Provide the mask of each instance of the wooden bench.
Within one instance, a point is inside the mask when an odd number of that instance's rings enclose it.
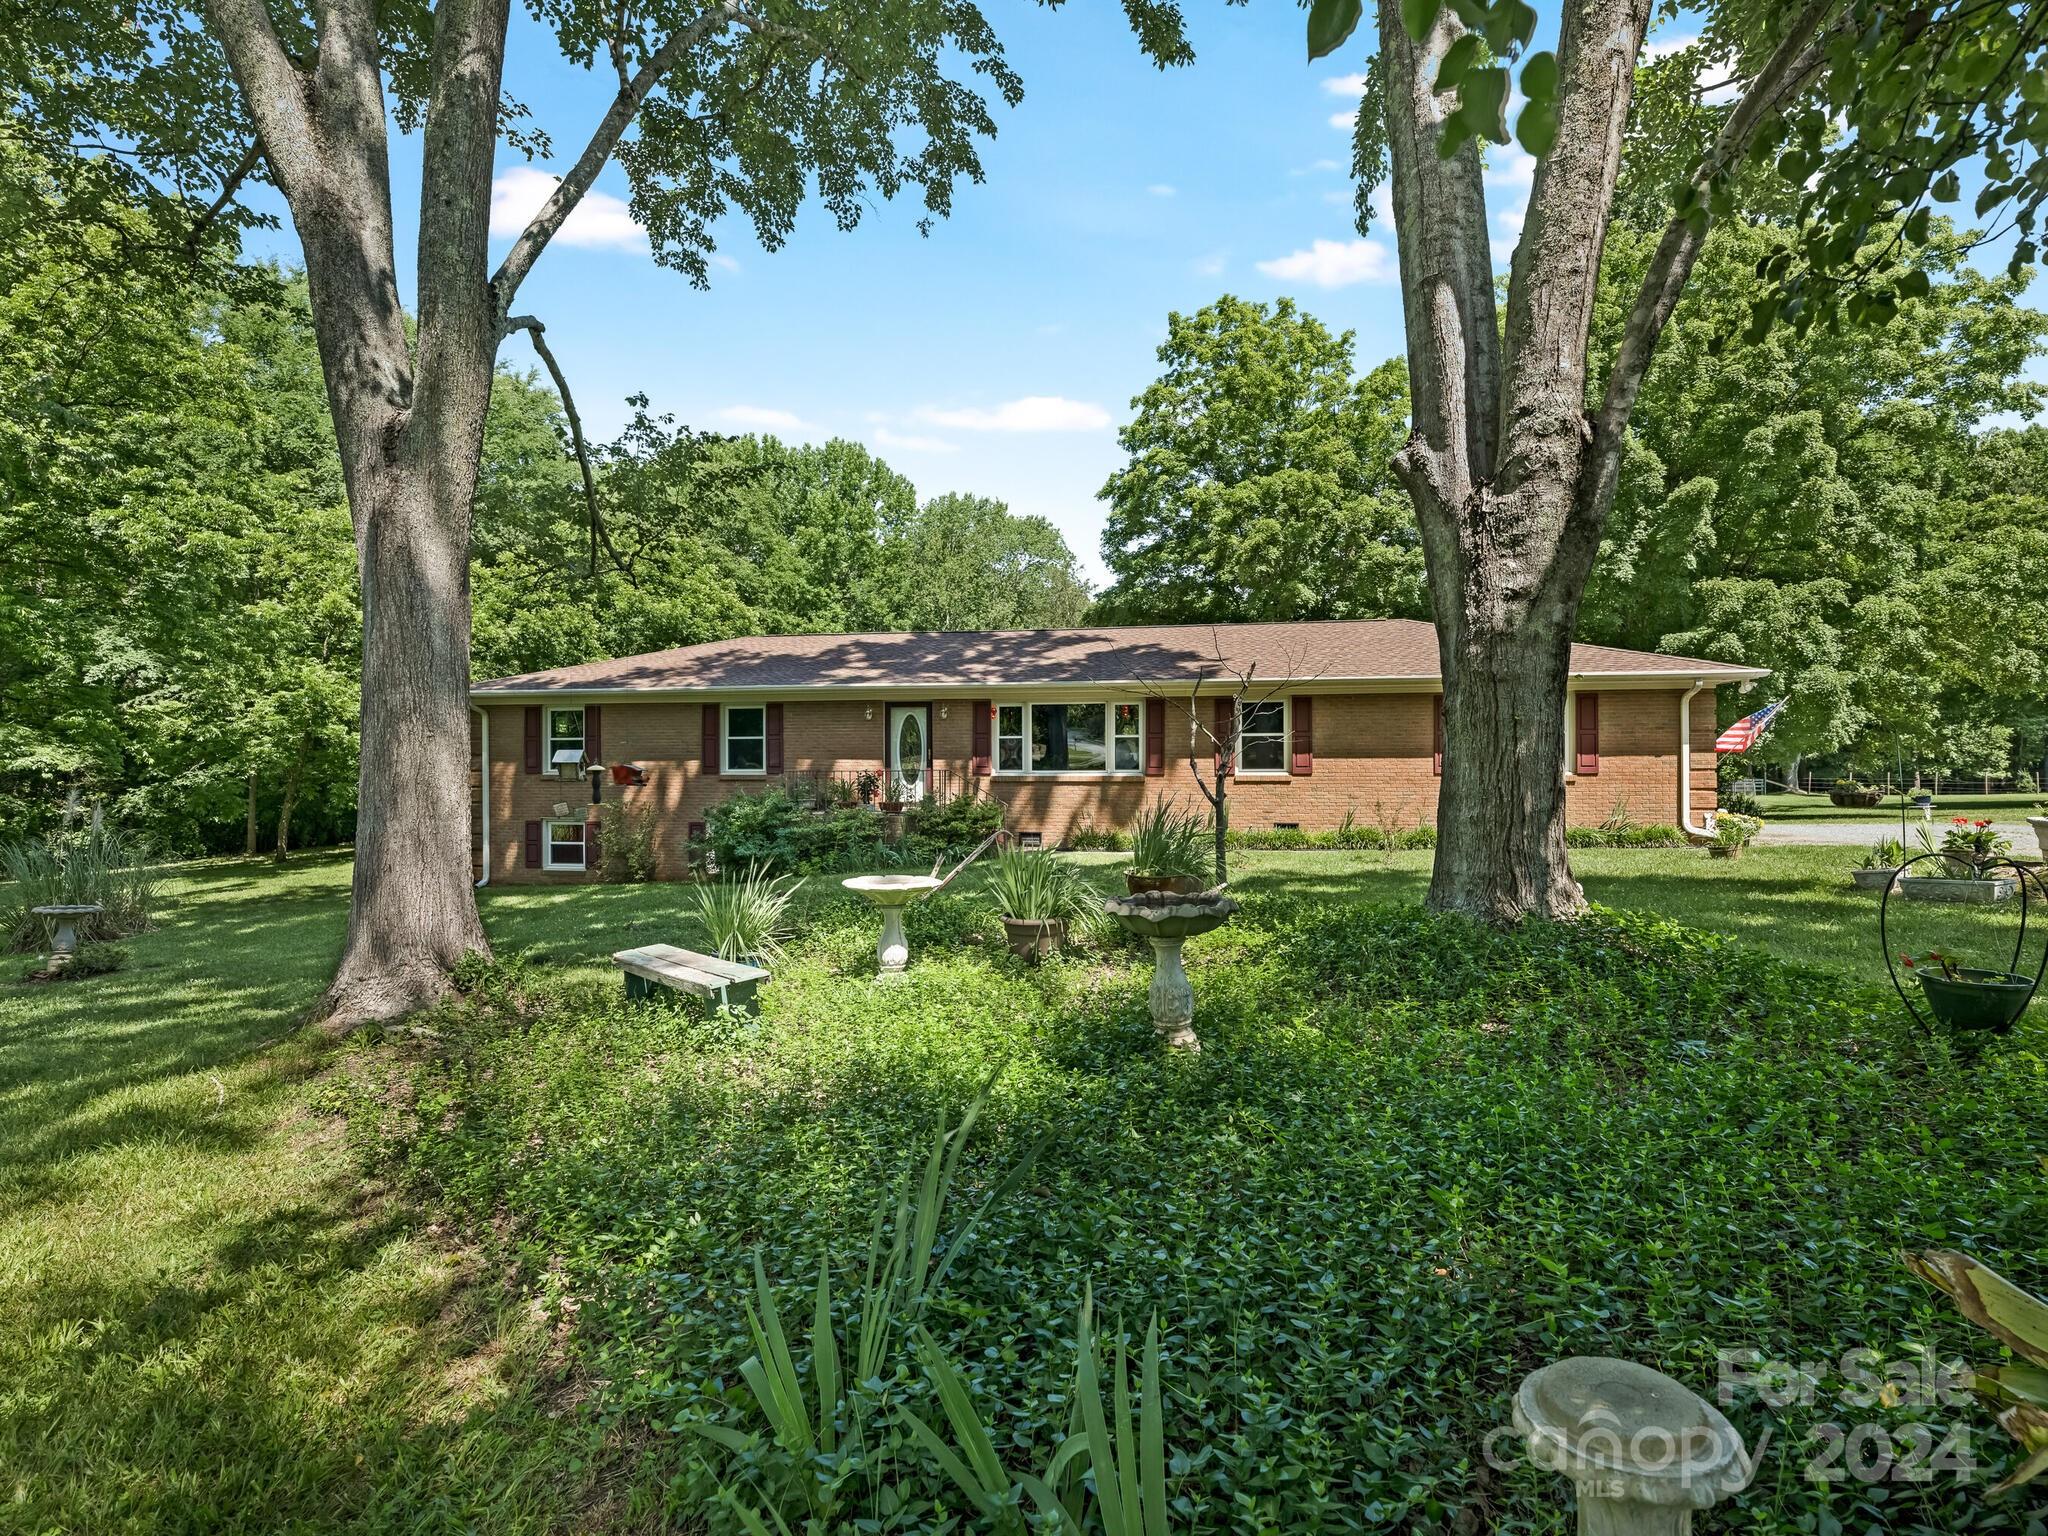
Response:
[[[624,972],[625,995],[630,1001],[658,996],[656,988],[667,988],[751,1015],[758,1015],[756,992],[760,983],[772,976],[770,971],[665,944],[657,944],[614,953],[613,960]]]

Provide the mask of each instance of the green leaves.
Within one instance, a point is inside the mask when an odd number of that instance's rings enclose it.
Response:
[[[1527,100],[1516,121],[1515,130],[1517,140],[1528,153],[1539,159],[1549,152],[1554,143],[1558,127],[1557,94],[1559,75],[1556,57],[1551,51],[1545,50],[1530,55],[1523,66],[1521,78],[1522,89]]]
[[[1401,13],[1404,29],[1412,40],[1420,42],[1427,36],[1442,8],[1443,0],[1401,0]]]
[[[1349,39],[1362,16],[1362,0],[1314,0],[1310,10],[1307,32],[1308,60],[1312,62],[1329,55]]]

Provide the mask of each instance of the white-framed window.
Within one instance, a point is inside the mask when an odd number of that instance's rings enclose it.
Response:
[[[580,706],[553,706],[544,711],[545,747],[542,762],[542,773],[547,776],[559,776],[560,770],[557,765],[557,754],[567,749],[582,754],[586,744],[584,708]]]
[[[1133,774],[1143,772],[1143,702],[1035,700],[1026,702],[997,704],[995,728],[995,771],[999,774]]]
[[[766,772],[766,708],[762,705],[725,705],[723,720],[722,773],[730,775],[759,774]]]
[[[1288,773],[1288,706],[1285,698],[1256,702],[1240,701],[1238,707],[1238,747],[1236,771],[1240,776]]]
[[[582,870],[586,868],[586,826],[584,820],[548,820],[543,829],[543,868],[547,870]]]

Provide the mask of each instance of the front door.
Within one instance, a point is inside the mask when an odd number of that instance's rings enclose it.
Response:
[[[924,706],[891,706],[889,713],[889,764],[891,797],[916,802],[924,797],[928,776],[927,715]]]

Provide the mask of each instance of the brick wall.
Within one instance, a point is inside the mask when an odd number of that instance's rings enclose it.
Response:
[[[1332,829],[1350,812],[1358,821],[1410,827],[1433,820],[1438,780],[1432,771],[1434,704],[1429,694],[1316,695],[1311,774],[1239,777],[1229,795],[1233,826],[1257,830],[1291,822],[1306,830]],[[949,698],[931,703],[933,765],[960,783],[975,782],[1008,806],[1008,825],[1057,843],[1080,826],[1119,829],[1151,798],[1165,794],[1201,806],[1188,760],[1190,737],[1185,703],[1148,701],[1168,710],[1166,773],[1159,777],[1048,776],[972,778],[973,702]],[[703,719],[701,703],[603,703],[601,752],[607,763],[635,762],[648,771],[645,787],[605,786],[605,799],[657,810],[658,872],[663,879],[682,875],[685,831],[716,800],[763,778],[706,774],[701,758]],[[1608,690],[1600,695],[1599,772],[1572,776],[1567,786],[1567,815],[1572,825],[1596,825],[1621,804],[1639,824],[1677,821],[1678,690]],[[575,882],[585,875],[528,868],[523,854],[526,823],[551,819],[559,802],[574,819],[591,814],[588,784],[524,772],[524,706],[490,705],[491,869],[493,882]],[[885,702],[783,699],[784,770],[793,773],[881,771],[887,713]],[[1693,813],[1713,807],[1715,710],[1713,690],[1703,690],[1692,702]],[[1197,707],[1206,721],[1211,704],[1204,698]]]

